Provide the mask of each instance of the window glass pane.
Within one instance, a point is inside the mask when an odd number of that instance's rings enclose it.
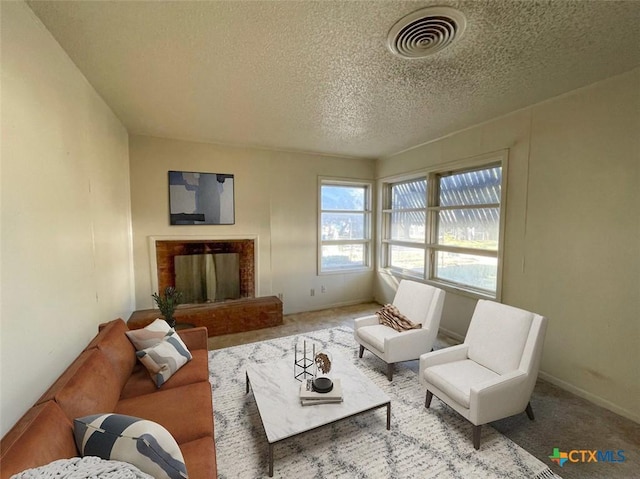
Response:
[[[321,186],[321,210],[347,210],[364,211],[366,204],[366,187],[362,186],[325,185]]]
[[[366,252],[365,244],[350,244],[348,245],[322,245],[321,269],[324,271],[357,268],[366,266],[365,262]]]
[[[425,239],[425,221],[426,215],[424,211],[418,211],[414,212],[393,212],[390,214],[391,218],[391,239],[403,241],[412,241],[424,243]]]
[[[499,236],[500,208],[482,208],[480,209],[461,209],[440,211],[438,217],[438,243],[443,245],[482,249],[497,251]]]
[[[391,187],[391,209],[401,209],[422,208],[426,208],[426,196],[427,182],[425,178],[402,183],[393,184]]]
[[[322,230],[322,240],[365,239],[365,215],[362,213],[327,213],[325,212],[321,214]]]
[[[436,278],[457,283],[492,292],[496,292],[497,276],[497,258],[446,252],[437,250],[436,255],[435,274]]]
[[[499,166],[486,169],[471,171],[439,177],[439,206],[458,206],[500,203],[501,193],[502,168]]]
[[[421,248],[416,248],[394,245],[390,245],[389,250],[389,266],[411,272],[420,277],[424,277],[425,250]]]

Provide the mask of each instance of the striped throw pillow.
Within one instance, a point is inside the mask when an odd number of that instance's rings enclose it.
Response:
[[[400,332],[415,329],[421,329],[422,325],[419,323],[414,323],[400,313],[397,307],[392,304],[386,304],[380,311],[376,312],[379,319],[379,323],[390,327]]]
[[[188,477],[183,457],[179,447],[172,435],[162,426],[152,421],[124,415],[114,414],[98,414],[74,419],[74,433],[76,444],[82,456],[96,456],[106,460],[124,461],[131,464],[157,479],[179,479]]]
[[[137,357],[149,372],[157,387],[159,388],[174,374],[193,357],[177,333],[174,332],[164,337],[162,341],[151,347],[136,352]]]

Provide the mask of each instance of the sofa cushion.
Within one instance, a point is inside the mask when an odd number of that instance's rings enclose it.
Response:
[[[159,389],[174,374],[193,357],[178,335],[173,332],[164,337],[164,339],[155,345],[137,352],[136,355],[141,362],[146,368]]]
[[[128,331],[126,324],[122,319],[117,319],[104,324],[101,328],[97,336],[87,346],[86,350],[98,348],[106,355],[120,378],[121,389],[128,379],[136,363],[135,348],[127,338],[126,334]]]
[[[152,323],[141,329],[127,331],[126,335],[134,346],[137,351],[139,351],[154,346],[163,340],[166,336],[174,331],[164,319],[156,319]]]
[[[188,477],[182,453],[175,440],[165,428],[158,424],[151,421],[129,416],[114,414],[98,414],[74,419],[74,434],[78,449],[83,456],[95,456],[108,460],[124,461],[133,465],[157,479],[178,479]]]
[[[176,331],[191,352],[198,349],[207,350],[208,348],[208,333],[206,327],[197,327],[193,328],[183,329]]]
[[[184,443],[180,444],[180,448],[182,452],[189,475],[193,478],[216,478],[217,474],[216,453],[214,439],[213,437],[208,436]]]
[[[92,349],[82,353],[63,374],[56,381],[39,401],[55,400],[70,420],[97,412],[112,412],[119,398],[121,389],[119,377],[104,353],[99,349]]]
[[[213,418],[211,384],[207,381],[169,389],[160,389],[151,394],[125,399],[119,401],[114,412],[127,415],[144,418],[158,423],[165,427],[176,440],[180,444],[204,437],[213,435]]]
[[[31,468],[42,466],[56,460],[76,456],[78,452],[73,437],[73,427],[71,422],[57,404],[53,401],[47,401],[29,409],[3,438],[0,444],[0,461],[3,478]]]
[[[192,360],[188,362],[176,373],[167,381],[163,384],[162,389],[166,389],[173,388],[204,381],[208,381],[208,351],[199,349],[201,350],[191,350]],[[124,399],[141,395],[152,393],[158,389],[156,384],[151,378],[147,369],[139,362],[134,368],[130,377],[121,392],[120,399]]]

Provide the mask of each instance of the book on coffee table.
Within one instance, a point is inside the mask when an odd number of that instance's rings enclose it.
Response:
[[[326,393],[320,393],[313,390],[312,385],[312,379],[307,379],[309,380],[302,381],[299,394],[302,406],[309,405],[333,403],[338,403],[343,401],[342,390],[340,379],[333,380],[333,389]]]
[[[301,399],[301,405],[304,406],[309,406],[323,404],[329,404],[342,403],[344,399],[340,398],[329,398],[325,399]]]

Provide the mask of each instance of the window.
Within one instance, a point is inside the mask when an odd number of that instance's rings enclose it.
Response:
[[[453,288],[495,298],[499,296],[501,239],[503,220],[503,170],[506,166],[506,154],[502,153],[498,157],[483,158],[480,164],[476,162],[448,171],[432,171],[410,178],[383,184],[382,237],[381,265],[391,273],[425,280]]]
[[[386,212],[388,216],[388,265],[393,269],[402,271],[412,276],[423,277],[424,273],[426,244],[427,193],[427,181],[425,177],[389,185],[389,200],[391,209]]]
[[[325,179],[320,179],[319,250],[319,273],[327,273],[369,269],[371,264],[371,183]]]

